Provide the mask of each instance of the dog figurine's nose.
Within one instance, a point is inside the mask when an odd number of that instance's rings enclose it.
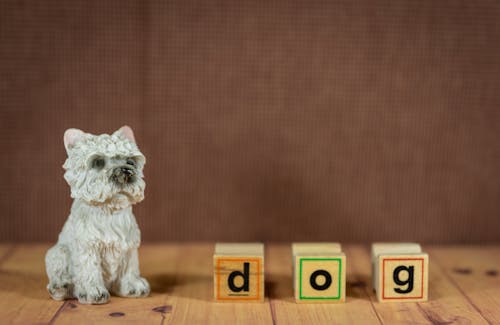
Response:
[[[133,170],[131,168],[125,167],[121,167],[121,172],[128,176],[133,176],[135,174]]]
[[[130,183],[134,181],[135,172],[132,168],[124,166],[122,166],[114,169],[111,177],[113,181],[119,184],[123,184]]]

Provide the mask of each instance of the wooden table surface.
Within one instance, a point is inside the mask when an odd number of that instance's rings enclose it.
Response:
[[[47,281],[44,265],[44,255],[50,245],[0,245],[0,323],[19,323],[23,324],[42,323],[68,324],[91,323],[192,324],[377,324],[409,323],[428,324],[487,324],[500,323],[500,246],[434,246],[424,247],[424,251],[430,254],[429,301],[424,303],[377,303],[371,288],[371,273],[369,247],[360,245],[343,245],[347,258],[347,302],[343,304],[295,304],[293,299],[290,244],[266,244],[265,271],[266,303],[213,303],[212,265],[213,244],[153,244],[143,245],[140,250],[141,271],[150,282],[153,291],[150,297],[136,299],[112,297],[110,303],[103,305],[81,305],[75,300],[60,302],[50,299],[45,288]]]

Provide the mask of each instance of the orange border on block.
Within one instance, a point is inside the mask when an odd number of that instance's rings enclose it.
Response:
[[[424,258],[384,258],[382,264],[383,271],[382,274],[382,298],[387,300],[392,299],[396,300],[403,299],[401,300],[408,299],[421,299],[423,298],[424,290],[424,277],[425,265]],[[385,297],[385,262],[388,261],[409,261],[407,260],[416,261],[421,261],[422,263],[422,286],[420,296],[416,297],[415,296],[411,297]]]
[[[260,300],[260,288],[261,282],[260,284],[261,269],[260,264],[261,258],[217,258],[217,300],[230,300],[241,301],[256,300]],[[257,293],[256,297],[251,297],[247,298],[237,297],[231,298],[227,297],[221,298],[220,295],[220,283],[221,285],[220,276],[220,261],[237,261],[248,262],[248,261],[257,263]]]

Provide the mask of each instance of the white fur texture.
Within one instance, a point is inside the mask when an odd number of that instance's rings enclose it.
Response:
[[[102,304],[109,300],[110,293],[125,297],[141,297],[149,295],[150,289],[148,282],[140,276],[137,248],[140,244],[140,232],[132,211],[132,205],[143,200],[145,185],[142,172],[145,162],[145,158],[136,145],[132,130],[128,127],[123,127],[112,135],[92,135],[76,129],[68,129],[65,134],[64,141],[68,156],[63,166],[66,171],[64,177],[71,188],[71,196],[74,200],[70,214],[59,236],[58,242],[46,254],[46,270],[50,281],[46,288],[53,299],[61,300],[73,297],[86,304]],[[113,174],[124,166],[134,172],[134,181],[121,183],[113,180]],[[104,160],[104,166],[97,168],[92,164],[96,157]]]

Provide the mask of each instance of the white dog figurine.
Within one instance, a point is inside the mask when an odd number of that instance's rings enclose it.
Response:
[[[130,205],[143,201],[145,185],[142,172],[145,162],[145,158],[136,145],[133,133],[130,127],[124,126],[113,134],[92,135],[77,129],[68,129],[64,135],[64,143],[68,157],[63,167],[66,171],[64,176],[71,189],[71,196],[74,200],[69,217],[64,226],[56,245],[47,252],[45,261],[49,282],[47,288],[51,297],[56,300],[76,297],[82,304],[103,304],[109,300],[110,293],[124,297],[142,297],[150,295],[150,287],[147,281],[140,276],[138,256],[137,250],[140,244],[140,232]]]

